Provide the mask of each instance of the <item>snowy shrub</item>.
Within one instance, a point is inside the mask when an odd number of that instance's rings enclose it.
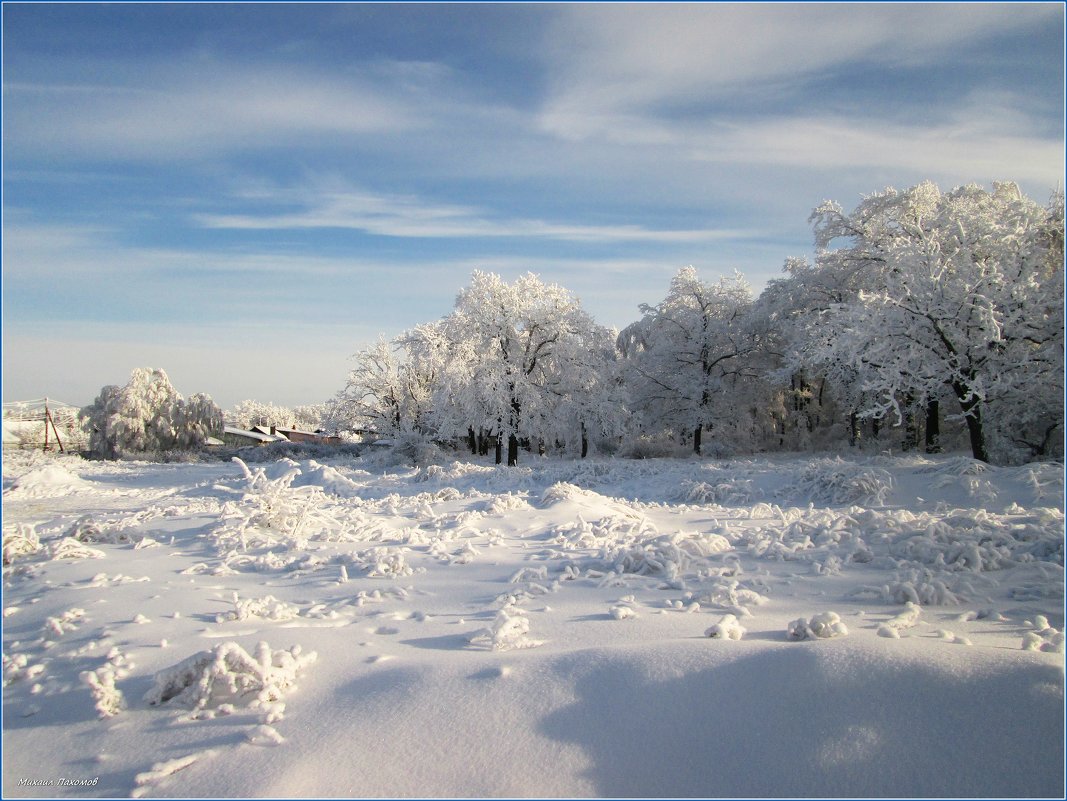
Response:
[[[530,504],[520,495],[509,492],[502,495],[498,495],[493,498],[486,504],[485,510],[486,514],[503,515],[515,511],[530,509]]]
[[[65,537],[49,546],[50,558],[54,560],[63,559],[89,559],[104,558],[105,554],[99,550],[88,547],[73,537]]]
[[[1064,632],[1049,628],[1042,631],[1035,631],[1027,632],[1022,641],[1023,650],[1049,652],[1063,654],[1067,649],[1067,639]]]
[[[626,573],[640,575],[655,575],[670,579],[676,579],[689,564],[690,555],[679,546],[677,537],[661,536],[650,541],[629,543],[607,548],[604,561],[608,562],[617,573]]]
[[[204,394],[195,394],[185,401],[172,385],[162,369],[137,368],[133,371],[129,382],[122,388],[112,385],[104,387],[92,405],[83,408],[79,414],[83,427],[90,435],[90,450],[96,455],[112,459],[136,453],[197,449],[212,435],[222,431],[224,424],[222,411]]]
[[[922,611],[921,606],[914,602],[908,601],[904,610],[883,624],[885,626],[892,629],[900,630],[913,627],[918,623]]]
[[[893,483],[891,475],[885,470],[869,466],[865,467],[835,459],[814,460],[806,466],[793,484],[784,490],[787,497],[819,503],[838,505],[858,504],[863,505],[883,505]]]
[[[89,686],[98,716],[103,719],[115,716],[125,708],[125,700],[121,691],[116,688],[115,681],[127,676],[131,667],[126,657],[115,649],[109,654],[107,664],[93,671],[86,671],[81,674],[82,680]]]
[[[424,568],[414,568],[408,564],[406,554],[410,549],[403,546],[377,546],[366,550],[355,552],[345,555],[342,559],[348,562],[352,567],[363,571],[368,578],[395,578],[412,575],[418,572],[422,572]]]
[[[220,548],[245,551],[252,547],[281,544],[298,545],[310,539],[330,539],[334,532],[343,531],[342,523],[329,513],[322,488],[314,485],[292,486],[302,474],[300,466],[291,460],[281,460],[268,468],[258,467],[253,470],[241,459],[234,457],[233,461],[241,468],[246,484],[244,493],[240,500],[227,502],[221,511],[221,522],[211,534]],[[268,476],[268,471],[275,474],[273,478]]]
[[[2,560],[4,566],[11,565],[16,558],[31,555],[41,550],[41,543],[32,525],[20,523],[13,526],[7,527],[3,535],[2,546]]]
[[[228,642],[191,656],[179,663],[154,674],[154,686],[143,697],[149,705],[174,704],[198,711],[224,704],[254,708],[265,708],[283,699],[284,693],[294,686],[298,673],[317,659],[316,652],[304,654],[299,646],[273,651],[266,642],[259,642],[253,657],[236,642]]]
[[[59,637],[66,633],[76,630],[82,622],[85,614],[85,610],[80,608],[73,608],[64,612],[59,617],[48,617],[44,627],[47,635]]]
[[[3,672],[3,686],[6,687],[16,682],[35,678],[43,674],[46,668],[45,664],[30,664],[28,656],[24,653],[9,654],[5,652],[2,656]]]
[[[754,488],[751,480],[743,479],[727,479],[717,481],[713,484],[703,482],[683,481],[681,497],[684,502],[691,503],[729,505],[751,504],[755,494]]]
[[[235,591],[232,597],[234,610],[216,616],[216,622],[239,621],[255,618],[278,621],[290,620],[299,616],[299,608],[269,595],[259,599],[240,599]]]
[[[643,434],[630,438],[619,450],[617,455],[621,458],[640,460],[649,459],[689,457],[692,452],[691,447],[679,443],[676,436],[668,434]]]
[[[626,595],[618,600],[618,602],[610,607],[608,613],[611,618],[618,620],[636,619],[637,615],[636,608],[636,599],[634,595]]]
[[[834,612],[826,612],[815,615],[809,621],[802,618],[790,622],[787,627],[787,635],[790,640],[819,639],[825,639],[846,636],[849,632],[838,614]]]
[[[736,579],[719,578],[698,600],[700,604],[728,610],[739,617],[747,617],[751,616],[748,605],[758,606],[767,602],[767,598]]]
[[[532,639],[527,636],[530,629],[530,624],[525,611],[513,605],[506,605],[497,614],[491,627],[475,632],[468,640],[473,644],[484,644],[494,651],[503,651],[529,648],[541,645],[542,641]]]
[[[736,617],[732,614],[725,614],[718,623],[714,624],[705,631],[705,636],[712,638],[740,640],[746,632],[745,628],[741,626]]]

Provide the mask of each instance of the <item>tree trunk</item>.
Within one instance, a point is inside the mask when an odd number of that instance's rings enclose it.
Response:
[[[472,426],[469,426],[468,431],[468,445],[473,456],[478,454],[478,446],[476,434]]]
[[[583,421],[581,424],[581,458],[586,458],[588,451],[588,442],[586,428]]]
[[[507,466],[513,466],[517,465],[518,459],[518,449],[519,445],[517,436],[514,434],[510,434],[508,441],[508,447]]]
[[[941,453],[943,450],[940,444],[939,411],[939,402],[936,400],[930,400],[927,405],[925,443],[927,453],[932,454]]]
[[[980,401],[971,394],[966,386],[956,382],[953,386],[967,425],[973,458],[983,462],[990,462],[987,449]]]
[[[702,431],[703,427],[702,424],[698,424],[694,431],[694,451],[697,455],[701,455],[702,439]]]
[[[854,447],[857,446],[861,438],[861,431],[858,414],[854,411],[849,415],[849,444]]]
[[[905,412],[904,423],[905,427],[904,438],[902,444],[902,451],[907,452],[914,450],[918,447],[919,435],[918,429],[917,416],[912,406],[909,406]]]
[[[502,463],[502,434],[498,433],[496,437],[495,446],[495,463],[498,465]]]

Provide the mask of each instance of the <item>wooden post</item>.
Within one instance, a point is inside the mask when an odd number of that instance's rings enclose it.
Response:
[[[61,453],[65,452],[56,426],[49,410],[47,398],[44,398],[44,451],[49,450],[48,431],[50,424]]]

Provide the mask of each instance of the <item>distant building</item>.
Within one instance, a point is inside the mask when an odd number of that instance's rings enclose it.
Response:
[[[334,445],[344,444],[341,438],[327,435],[321,432],[310,432],[292,428],[281,428],[274,426],[255,425],[248,429],[244,429],[234,426],[226,426],[222,437],[225,444],[238,447],[250,445],[265,445],[274,442],[311,443],[317,444]]]
[[[285,437],[291,442],[308,442],[317,444],[336,445],[342,444],[343,440],[339,437],[327,435],[321,432],[310,432],[292,428],[276,428],[276,433]]]
[[[223,431],[222,440],[224,444],[235,447],[267,445],[273,442],[286,442],[287,438],[276,433],[272,434],[269,430],[261,426],[255,427],[251,430],[243,429],[233,426],[226,426]]]

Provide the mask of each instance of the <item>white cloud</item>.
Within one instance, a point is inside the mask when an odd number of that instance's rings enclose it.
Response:
[[[336,182],[271,193],[260,190],[244,198],[299,207],[296,211],[282,213],[204,214],[196,218],[204,227],[230,229],[307,229],[322,228],[351,229],[382,236],[417,238],[530,238],[580,242],[651,242],[674,243],[701,242],[751,237],[753,232],[713,228],[679,230],[650,228],[634,224],[596,225],[551,222],[537,219],[495,217],[486,211],[472,206],[432,203],[413,196],[390,195],[338,187]]]
[[[138,247],[124,244],[116,231],[97,227],[37,223],[24,219],[20,222],[5,221],[3,247],[4,274],[9,279],[32,279],[47,275],[64,277],[68,279],[83,277],[95,280],[118,280],[142,274],[162,275],[167,274],[182,275],[194,270],[209,273],[245,273],[252,281],[258,276],[265,279],[298,273],[306,278],[325,277],[349,274],[355,269],[378,269],[381,265],[346,258],[270,252],[235,252],[216,250]]]
[[[544,129],[565,138],[609,134],[620,125],[640,121],[638,138],[661,138],[665,134],[647,119],[660,111],[711,98],[796,85],[797,81],[853,62],[891,66],[927,64],[945,57],[947,51],[977,44],[985,37],[1045,20],[1050,24],[1062,24],[1063,8],[1055,4],[972,3],[960,4],[884,4],[862,3],[822,4],[654,4],[619,5],[611,4],[563,5],[546,43],[549,48],[550,89],[541,120]]]
[[[991,180],[1016,180],[1050,191],[1064,172],[1063,140],[1048,139],[1028,132],[1025,126],[1003,125],[995,109],[986,107],[969,116],[961,112],[945,122],[931,125],[909,125],[888,123],[882,120],[864,120],[809,116],[762,119],[757,122],[722,124],[713,135],[695,136],[689,143],[694,159],[716,162],[778,165],[795,168],[832,169],[877,168],[884,171],[988,184]]]

